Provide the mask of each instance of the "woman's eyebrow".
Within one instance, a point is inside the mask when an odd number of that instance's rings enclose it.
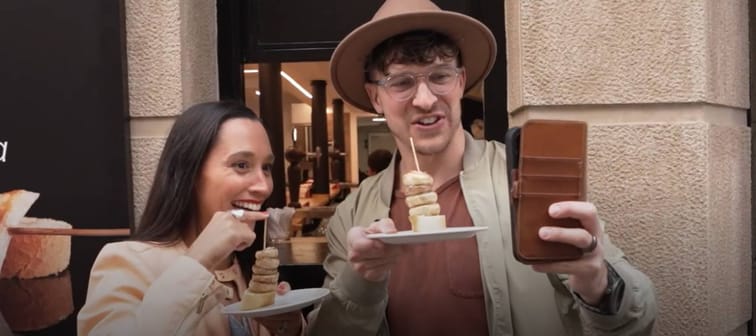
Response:
[[[253,158],[256,156],[254,152],[243,150],[244,151],[239,151],[231,153],[228,157],[229,158],[240,158],[238,157],[245,158]]]

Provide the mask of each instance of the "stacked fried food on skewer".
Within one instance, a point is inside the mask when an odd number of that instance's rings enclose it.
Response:
[[[402,181],[405,188],[406,202],[409,208],[409,218],[413,231],[418,232],[424,232],[444,230],[446,227],[446,219],[444,215],[440,215],[440,207],[437,201],[437,194],[432,190],[433,180],[431,176],[421,171],[412,171],[402,176]]]
[[[278,250],[274,247],[267,247],[255,253],[256,261],[252,268],[253,274],[248,287],[241,300],[241,310],[247,310],[255,309],[273,304],[275,300],[279,274],[278,269],[280,262],[278,256]]]
[[[433,191],[433,178],[428,174],[420,170],[414,145],[414,141],[410,137],[410,141],[417,170],[411,171],[402,176],[402,180],[406,197],[405,201],[409,209],[409,218],[413,231],[418,232],[427,232],[444,230],[446,227],[446,220],[445,216],[440,214],[440,207],[437,202],[438,198],[437,193]]]

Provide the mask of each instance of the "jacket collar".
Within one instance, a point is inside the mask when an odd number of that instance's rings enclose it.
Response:
[[[474,139],[471,134],[464,130],[465,142],[465,148],[463,156],[463,171],[471,170],[476,168],[481,161],[485,148],[487,141],[483,140]]]

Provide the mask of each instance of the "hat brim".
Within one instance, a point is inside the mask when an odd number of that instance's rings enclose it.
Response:
[[[352,31],[337,47],[332,56],[330,64],[332,83],[343,100],[365,111],[374,111],[364,87],[364,67],[366,58],[377,45],[392,36],[415,30],[432,30],[446,35],[456,42],[460,50],[467,77],[465,93],[484,79],[491,69],[495,60],[496,50],[496,42],[490,30],[480,22],[466,15],[449,11],[421,11],[391,16],[366,23]]]

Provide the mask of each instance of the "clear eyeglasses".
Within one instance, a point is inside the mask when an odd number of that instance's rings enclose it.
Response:
[[[417,90],[419,78],[425,77],[427,85],[431,92],[436,95],[443,95],[448,93],[454,89],[458,82],[457,77],[465,70],[461,68],[446,66],[448,67],[439,67],[431,70],[425,73],[402,73],[391,75],[379,80],[371,82],[382,87],[388,92],[391,97],[397,101],[404,101],[414,96]]]

